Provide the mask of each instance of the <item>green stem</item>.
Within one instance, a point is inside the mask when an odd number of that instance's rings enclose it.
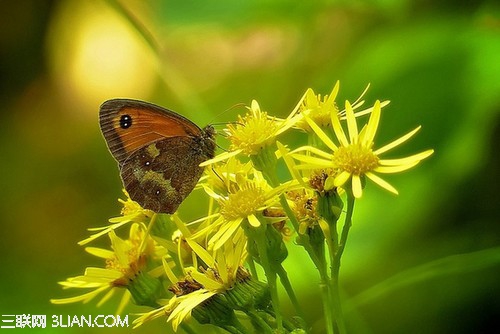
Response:
[[[233,324],[234,328],[238,330],[240,334],[250,334],[251,332],[235,317],[233,320]]]
[[[320,258],[314,251],[307,234],[299,234],[299,223],[289,205],[284,195],[280,196],[280,202],[294,228],[297,233],[300,245],[302,245],[315,265],[319,273],[321,282],[320,283],[321,295],[323,306],[326,326],[327,334],[333,334],[334,330],[333,325],[334,321],[332,313],[333,313],[331,291],[329,284],[330,281],[328,276],[326,267],[327,265],[324,256]]]
[[[286,271],[281,264],[276,268],[278,274],[280,278],[280,280],[288,295],[290,300],[296,311],[299,317],[302,318],[302,321],[305,321],[305,318],[304,313],[297,299],[290,281],[289,280],[288,275]],[[307,328],[307,324],[305,327],[305,331],[308,332]]]
[[[226,325],[221,327],[222,328],[228,332],[232,334],[249,334],[249,332],[245,330],[243,331],[241,331],[241,329],[237,327],[233,326]]]
[[[320,287],[320,292],[322,300],[325,320],[326,329],[326,333],[330,334],[334,334],[334,323],[332,302],[330,289],[329,280],[326,273],[326,270],[322,270],[320,273],[321,277],[321,281],[319,285]]]
[[[340,269],[341,259],[343,252],[344,252],[347,241],[349,231],[352,225],[352,217],[354,208],[355,200],[354,196],[348,192],[347,201],[347,211],[344,223],[341,234],[340,242],[339,242],[337,251],[335,254],[335,263],[337,266],[332,269],[336,269],[336,273],[337,277]]]
[[[265,320],[254,310],[246,312],[248,315],[252,320],[262,331],[262,333],[267,334],[272,334],[276,333],[273,330]]]
[[[333,312],[330,283],[330,278],[328,277],[327,262],[325,256],[324,247],[315,247],[316,251],[315,254],[317,254],[319,263],[318,265],[318,269],[320,277],[320,283],[319,283],[321,298],[322,298],[323,308],[326,330],[326,334],[334,334],[334,323]]]
[[[256,244],[260,261],[260,263],[263,268],[267,278],[268,284],[270,291],[273,308],[275,315],[278,333],[282,333],[283,329],[282,317],[280,308],[279,295],[278,296],[276,273],[271,265],[268,255],[267,243],[265,230],[269,227],[266,225],[262,225],[256,228],[250,228],[256,233],[252,233],[254,236],[254,240]]]
[[[183,322],[181,322],[180,327],[188,334],[196,334],[196,331],[193,330],[190,325],[187,324]]]
[[[250,268],[251,276],[257,280],[258,280],[258,272],[257,272],[254,259],[251,256],[249,259],[248,257],[247,263]]]
[[[349,231],[352,224],[352,217],[355,203],[355,199],[352,193],[347,192],[347,210],[343,227],[337,249],[333,257],[333,261],[331,269],[331,282],[330,286],[332,293],[334,312],[335,320],[337,328],[339,334],[345,334],[346,332],[345,321],[343,315],[342,307],[340,298],[339,283],[339,277],[341,262],[341,258],[345,248]]]

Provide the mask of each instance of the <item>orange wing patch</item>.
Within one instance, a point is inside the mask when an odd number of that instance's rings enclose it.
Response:
[[[113,126],[122,143],[124,149],[127,154],[131,153],[142,147],[146,146],[153,142],[166,138],[181,136],[190,136],[199,134],[199,129],[194,127],[189,127],[181,123],[176,119],[163,114],[147,112],[139,109],[123,108],[116,115],[112,121]],[[129,116],[131,124],[128,128],[123,128],[121,123],[124,116]]]

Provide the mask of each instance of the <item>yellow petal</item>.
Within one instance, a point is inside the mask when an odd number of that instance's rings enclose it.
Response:
[[[229,152],[225,152],[221,154],[220,154],[213,158],[205,161],[200,164],[199,166],[202,167],[208,166],[208,165],[223,161],[228,159],[241,153],[243,151],[240,149],[237,150]]]
[[[84,302],[84,303],[89,301],[99,294],[101,292],[109,288],[109,286],[104,286],[100,288],[90,292],[78,296],[66,298],[56,299],[52,299],[49,301],[53,304],[65,304],[79,302]]]
[[[127,306],[131,299],[131,294],[128,290],[126,291],[125,291],[121,299],[117,309],[116,314],[122,314],[123,311],[126,306]]]
[[[293,110],[287,118],[287,120],[290,119],[296,115],[300,108],[304,100],[310,93],[311,92],[314,94],[311,88],[308,88],[297,104]]]
[[[380,102],[378,99],[375,103],[371,114],[367,125],[365,136],[363,136],[363,144],[368,147],[371,145],[374,140],[376,132],[377,132],[378,126],[380,120],[381,110]]]
[[[331,114],[331,122],[335,135],[337,138],[341,146],[348,146],[349,144],[347,138],[340,122],[339,115],[332,113]]]
[[[308,170],[313,169],[326,168],[331,167],[331,164],[327,165],[319,166],[321,165],[313,164],[299,164],[301,165],[296,165],[295,169],[300,170]]]
[[[333,142],[313,120],[306,116],[304,116],[304,118],[308,124],[313,130],[320,139],[321,140],[333,151],[337,150],[337,146]]]
[[[333,156],[332,154],[325,152],[315,147],[306,145],[307,146],[302,146],[292,151],[290,151],[290,154],[293,154],[298,153],[304,151],[309,152],[324,158],[327,159],[331,160]]]
[[[339,87],[340,83],[338,79],[334,87],[333,88],[331,93],[330,93],[326,102],[329,105],[333,105],[337,96],[339,91]]]
[[[398,193],[398,191],[391,185],[387,182],[376,175],[372,173],[368,172],[364,174],[374,182],[383,188],[397,195]]]
[[[259,227],[261,224],[260,222],[255,215],[252,214],[247,217],[248,221],[249,222],[251,226],[255,227]]]
[[[188,273],[195,281],[199,283],[206,289],[210,291],[220,291],[223,287],[224,286],[220,283],[195,270],[192,268],[194,270],[189,270]]]
[[[162,262],[164,270],[167,275],[167,277],[172,284],[174,284],[178,282],[178,278],[176,276],[173,272],[170,266],[164,257],[162,260]]]
[[[296,170],[295,166],[296,166],[294,161],[291,156],[290,156],[287,148],[282,144],[278,141],[277,140],[276,144],[281,155],[287,167],[293,178],[299,182],[299,183],[305,187],[306,187],[306,185],[300,173]]]
[[[355,198],[360,198],[362,195],[362,185],[361,180],[359,175],[352,175],[352,188],[353,194]]]
[[[332,165],[331,159],[326,160],[324,159],[301,154],[290,154],[293,158],[302,162],[306,162],[306,163],[323,167],[330,166]]]
[[[417,165],[420,162],[418,161],[410,163],[409,163],[405,165],[393,166],[380,166],[372,170],[375,172],[386,174],[396,173],[404,171],[412,168]]]
[[[361,101],[362,98],[366,93],[370,86],[370,83],[369,83],[364,90],[352,105],[354,106],[352,107],[362,105],[364,101]]]
[[[222,248],[217,251],[217,266],[219,277],[222,282],[228,282],[228,269],[229,267],[226,262],[226,257],[231,261],[230,257],[233,253],[232,243],[230,242],[226,242],[223,250]],[[222,289],[224,285],[220,284],[220,289]]]
[[[408,157],[397,159],[383,159],[379,160],[379,164],[383,166],[392,166],[403,165],[421,161],[422,160],[433,154],[433,150],[428,150]]]
[[[341,187],[351,176],[351,173],[347,172],[348,171],[343,171],[336,177],[334,181],[334,185],[337,187]]]
[[[204,262],[210,267],[212,267],[216,264],[214,259],[206,249],[201,246],[196,242],[195,241],[190,239],[186,239],[187,242],[191,248],[201,259]]]
[[[116,289],[110,289],[99,301],[96,305],[98,307],[102,306],[103,304],[113,296],[116,291]]]
[[[346,114],[348,130],[349,134],[349,139],[350,143],[354,143],[357,142],[358,134],[358,129],[356,120],[351,104],[346,99],[345,106]]]
[[[238,218],[234,221],[230,223],[232,224],[227,224],[229,228],[225,229],[223,234],[220,237],[215,243],[213,249],[216,250],[222,246],[234,233],[240,226],[240,224],[242,220],[242,218]],[[215,236],[211,239],[211,240],[215,238]]]
[[[180,323],[187,317],[194,308],[206,300],[212,297],[215,293],[202,289],[191,293],[183,300],[177,305],[168,318],[167,321],[172,321],[172,325],[175,331]]]
[[[114,256],[114,252],[110,250],[94,247],[87,247],[86,246],[85,251],[92,255],[105,259],[112,259]]]
[[[401,144],[409,139],[420,130],[421,126],[418,126],[417,128],[411,131],[403,136],[384,146],[374,151],[374,154],[379,155]]]

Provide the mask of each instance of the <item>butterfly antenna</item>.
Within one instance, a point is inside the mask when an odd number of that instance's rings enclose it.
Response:
[[[218,119],[224,114],[231,110],[238,108],[242,108],[246,106],[244,103],[239,103],[232,106],[221,112],[214,117],[214,119]],[[216,124],[227,124],[230,122],[218,123],[209,122],[209,124],[215,125]]]
[[[226,190],[229,192],[231,192],[232,188],[231,190],[230,182],[229,178],[226,178],[226,182],[223,178],[214,168],[215,167],[212,167],[212,171],[221,182],[226,186]]]

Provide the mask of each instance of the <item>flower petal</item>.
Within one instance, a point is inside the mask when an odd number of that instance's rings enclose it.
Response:
[[[305,115],[304,118],[308,124],[311,128],[322,141],[333,151],[337,150],[337,146],[333,142],[323,131],[315,122]]]
[[[332,159],[333,155],[329,153],[323,151],[317,148],[312,146],[306,145],[307,146],[302,146],[292,151],[290,151],[291,154],[298,153],[304,151],[309,152],[324,158],[327,159]]]
[[[178,282],[178,278],[177,277],[173,272],[165,258],[163,258],[162,261],[163,266],[164,270],[167,275],[167,277],[172,284],[174,284]]]
[[[374,154],[379,155],[401,144],[409,139],[420,130],[421,126],[419,126],[403,136],[384,146],[374,151]]]
[[[404,165],[416,162],[418,162],[426,158],[435,152],[431,149],[414,155],[403,158],[395,159],[383,159],[379,160],[379,164],[383,166],[389,166]]]
[[[398,193],[398,191],[391,185],[387,182],[376,175],[372,173],[368,172],[364,174],[374,182],[383,188],[397,195]]]
[[[346,99],[345,105],[346,115],[349,134],[349,139],[350,143],[353,143],[357,142],[358,134],[358,129],[356,120],[351,104]]]
[[[340,187],[351,177],[351,173],[350,173],[346,171],[342,171],[336,178],[335,176],[334,184],[336,187]]]
[[[417,161],[403,165],[391,166],[379,166],[372,170],[375,172],[386,174],[389,174],[396,173],[410,169],[417,165],[420,161]]]
[[[380,101],[378,100],[377,100],[374,105],[373,109],[368,122],[365,135],[363,137],[362,142],[366,147],[370,147],[375,137],[380,119],[381,111]]]
[[[192,268],[194,270],[189,270],[189,274],[195,281],[199,283],[206,289],[210,291],[216,292],[221,290],[225,286],[219,282],[212,279],[204,274],[197,271]],[[227,272],[226,270],[222,270],[221,272]]]
[[[175,331],[180,323],[186,318],[194,308],[203,302],[211,297],[217,293],[212,292],[202,289],[191,293],[177,305],[168,318],[167,321],[172,321],[172,325]]]
[[[203,261],[210,267],[213,267],[215,264],[215,260],[206,249],[201,246],[196,242],[195,241],[188,238],[189,239],[185,239],[191,248],[201,259]]]
[[[240,224],[242,220],[242,218],[237,218],[237,219],[229,223],[229,222],[225,225],[210,239],[209,244],[215,243],[214,244],[213,249],[216,250],[222,246],[233,234],[240,226]],[[222,230],[222,233],[218,233],[221,232]]]
[[[353,194],[355,198],[360,198],[362,195],[362,186],[361,179],[359,175],[352,175],[352,188]]]
[[[337,96],[339,91],[339,87],[340,83],[339,80],[337,80],[335,85],[333,88],[331,93],[330,93],[326,102],[327,105],[329,105],[333,106],[335,102],[335,100]]]
[[[331,121],[332,127],[337,138],[341,146],[347,146],[349,145],[349,141],[348,141],[344,131],[340,122],[340,120],[339,115],[332,113],[331,114]]]
[[[314,157],[308,155],[298,154],[291,154],[292,157],[297,160],[310,164],[321,166],[321,167],[326,166],[331,166],[331,163],[332,165],[331,159],[326,160],[326,159]]]
[[[302,186],[306,187],[306,185],[301,174],[297,171],[296,166],[296,165],[293,159],[289,154],[288,149],[282,144],[278,141],[277,140],[276,144],[281,155],[289,171],[293,178],[299,182]]]
[[[241,153],[242,151],[243,150],[239,149],[238,150],[227,152],[222,153],[211,159],[207,160],[203,162],[198,166],[203,167],[226,160]]]
[[[247,219],[251,226],[256,227],[258,227],[262,224],[261,223],[257,217],[255,215],[251,214],[247,217]]]

